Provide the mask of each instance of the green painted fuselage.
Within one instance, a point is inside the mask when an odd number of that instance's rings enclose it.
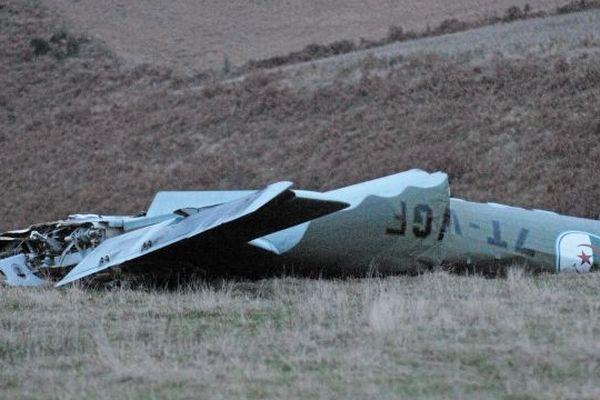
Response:
[[[289,248],[281,251],[277,261],[290,267],[344,273],[363,273],[373,269],[385,273],[414,272],[442,264],[486,268],[502,265],[525,264],[534,269],[552,272],[571,271],[586,272],[594,268],[600,261],[600,227],[600,221],[564,216],[549,211],[531,210],[490,203],[479,203],[450,198],[446,175],[427,174],[417,179],[421,184],[408,184],[396,193],[390,189],[387,196],[374,185],[368,182],[326,193],[330,198],[351,203],[351,208],[311,221],[302,227],[276,233],[265,238],[276,247],[287,240]],[[403,179],[392,179],[402,174],[386,178],[386,185],[400,184]],[[409,171],[403,174],[419,174],[423,171]],[[364,196],[356,196],[361,190]]]

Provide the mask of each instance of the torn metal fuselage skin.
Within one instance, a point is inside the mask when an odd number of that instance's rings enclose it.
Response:
[[[477,203],[451,198],[446,174],[412,170],[323,193],[290,189],[291,182],[279,182],[258,191],[213,191],[159,192],[145,214],[137,216],[74,215],[65,220],[35,225],[23,230],[0,233],[0,268],[6,284],[16,286],[38,286],[50,280],[61,286],[133,261],[146,260],[150,269],[155,258],[184,254],[192,261],[215,258],[242,247],[249,249],[245,261],[256,262],[259,275],[263,264],[284,266],[291,271],[360,274],[375,270],[384,273],[412,273],[442,264],[485,268],[492,265],[523,263],[542,271],[563,272],[588,272],[600,265],[600,221],[564,216],[547,211],[529,210],[490,203]]]

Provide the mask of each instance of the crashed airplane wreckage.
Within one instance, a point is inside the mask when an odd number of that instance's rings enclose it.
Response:
[[[49,277],[54,277],[55,285],[61,286],[115,267],[142,260],[147,261],[145,268],[153,268],[153,259],[185,253],[192,260],[243,246],[253,249],[265,260],[287,266],[302,265],[325,271],[368,271],[374,267],[381,272],[412,272],[442,264],[473,266],[524,263],[541,270],[557,272],[588,272],[600,263],[600,221],[564,216],[549,211],[531,210],[490,203],[477,203],[450,198],[447,174],[413,170],[322,193],[291,189],[291,182],[278,182],[258,191],[165,191],[157,194],[146,213],[136,216],[73,215],[66,220],[37,224],[25,229],[0,233],[0,269],[6,285],[33,286],[44,284]]]

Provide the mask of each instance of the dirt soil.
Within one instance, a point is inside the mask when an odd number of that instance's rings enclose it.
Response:
[[[146,62],[191,71],[207,68],[222,68],[225,57],[234,64],[242,64],[251,59],[260,59],[300,49],[311,43],[327,43],[337,40],[348,39],[357,41],[361,38],[378,39],[386,35],[390,26],[401,26],[407,29],[424,29],[428,26],[436,26],[445,19],[473,20],[492,15],[502,15],[509,6],[525,6],[513,0],[422,0],[295,0],[282,2],[278,0],[227,1],[167,0],[111,0],[99,2],[94,0],[43,0],[48,7],[56,9],[73,25],[103,41],[123,59],[135,63]],[[532,10],[551,9],[566,2],[564,0],[527,0]]]

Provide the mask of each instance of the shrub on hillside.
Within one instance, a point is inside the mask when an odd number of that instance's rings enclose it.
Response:
[[[41,37],[36,37],[30,40],[30,45],[35,56],[42,56],[50,53],[59,60],[70,57],[75,57],[79,55],[80,45],[86,41],[86,39],[82,37],[76,37],[61,29],[50,36],[51,37],[47,40]]]
[[[522,19],[526,17],[526,13],[517,6],[512,6],[507,9],[503,18],[503,22],[508,22],[517,20]]]
[[[600,1],[596,0],[574,0],[569,3],[563,6],[557,7],[556,12],[558,14],[563,14],[581,11],[593,8],[600,8]]]
[[[252,60],[249,62],[249,66],[255,68],[271,68],[294,63],[308,61],[321,58],[348,53],[357,49],[356,45],[352,41],[346,40],[340,40],[328,44],[322,45],[314,43],[308,45],[303,49],[299,51],[289,53],[283,56],[277,56],[261,60]]]
[[[39,56],[47,54],[50,50],[50,46],[48,42],[48,41],[43,38],[37,37],[34,38],[30,40],[30,45],[32,49],[35,56]]]
[[[446,19],[433,31],[437,34],[445,34],[452,33],[468,29],[469,28],[469,24],[463,21],[453,18],[451,19]]]

